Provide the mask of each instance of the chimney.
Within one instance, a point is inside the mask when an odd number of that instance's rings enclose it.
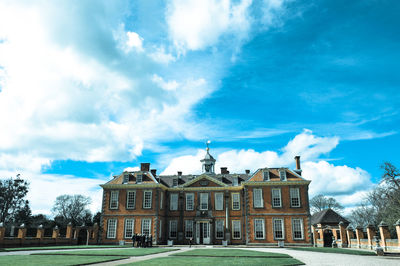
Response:
[[[155,169],[151,169],[151,173],[154,177],[158,176],[156,174],[157,170]]]
[[[228,172],[227,167],[222,167],[220,168],[221,170],[221,174],[229,174],[229,170]]]
[[[178,171],[177,174],[178,172],[178,178],[181,178],[182,176],[182,171]]]
[[[301,171],[300,160],[300,156],[296,156],[294,157],[296,165],[296,169],[294,170],[297,174],[301,175],[302,169]]]
[[[248,169],[246,169],[245,172],[248,176],[250,174],[250,170]]]
[[[150,163],[141,163],[141,171],[143,172],[150,171]]]

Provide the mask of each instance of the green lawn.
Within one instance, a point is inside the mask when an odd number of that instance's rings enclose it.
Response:
[[[117,260],[127,258],[122,256],[52,256],[42,255],[38,256],[26,255],[8,255],[4,256],[0,256],[0,265],[4,266],[8,265],[13,266],[17,266],[21,265],[26,266],[34,266],[36,265],[41,266],[45,266],[50,265],[48,266],[59,265],[76,265],[92,263],[100,262],[104,262],[113,260]]]
[[[349,254],[355,255],[359,255],[376,256],[376,253],[371,251],[356,250],[343,248],[317,247],[295,247],[297,248],[292,248],[290,249],[298,250],[315,252],[330,253]]]
[[[259,257],[280,258],[292,258],[289,255],[280,253],[263,252],[250,250],[236,249],[227,249],[217,248],[209,249],[211,248],[207,249],[195,249],[188,251],[180,253],[173,254],[170,256],[192,256],[215,257]]]
[[[272,266],[277,265],[305,265],[301,261],[291,258],[260,258],[238,257],[233,257],[229,259],[226,257],[184,257],[170,256],[168,257],[158,258],[123,265],[148,266],[157,266],[161,265],[165,266],[172,265],[176,266],[181,265],[188,265],[205,266],[216,265],[221,266],[244,265],[248,266],[253,265],[268,265]]]
[[[44,253],[46,252],[33,254],[31,255],[74,255],[97,256],[144,256],[146,255],[160,253],[173,251],[179,249],[157,248],[131,248],[129,249],[117,249],[95,250],[88,250],[70,251],[50,252]]]
[[[34,250],[50,250],[69,249],[84,249],[103,248],[130,248],[133,246],[127,245],[123,246],[115,245],[75,245],[71,246],[49,246],[35,247],[31,247],[11,248],[6,248],[0,249],[0,253],[2,251],[4,252],[11,251],[15,251]]]

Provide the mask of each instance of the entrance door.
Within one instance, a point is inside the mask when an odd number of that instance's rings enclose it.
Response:
[[[210,244],[210,226],[209,222],[197,222],[196,225],[196,243],[199,244]]]
[[[332,238],[333,234],[331,230],[328,229],[323,232],[324,247],[332,247],[332,243],[333,239]]]

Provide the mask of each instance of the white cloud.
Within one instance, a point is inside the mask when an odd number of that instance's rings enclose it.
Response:
[[[295,136],[280,152],[274,151],[268,151],[258,152],[251,149],[247,150],[231,150],[225,151],[211,150],[211,154],[216,158],[216,172],[218,173],[220,167],[227,167],[231,173],[243,173],[246,168],[254,172],[259,168],[268,167],[294,167],[294,156],[301,155],[302,165],[302,174],[304,178],[312,181],[310,187],[310,198],[318,194],[322,194],[336,197],[340,202],[346,206],[354,206],[363,199],[363,195],[371,188],[372,184],[370,180],[370,175],[364,170],[358,167],[354,168],[344,165],[334,165],[324,160],[320,160],[320,156],[329,153],[338,145],[339,141],[338,137],[320,137],[316,136],[310,130],[306,130]],[[197,150],[196,155],[183,155],[172,159],[162,174],[176,174],[177,170],[187,174],[192,173],[197,174],[201,173],[201,165],[200,160],[205,157],[205,150]]]
[[[143,51],[143,45],[142,47],[143,42],[143,38],[139,36],[136,32],[129,32],[129,30],[126,34],[128,38],[126,45],[130,48],[134,48],[139,51]]]

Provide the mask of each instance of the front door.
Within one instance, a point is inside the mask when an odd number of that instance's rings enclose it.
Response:
[[[199,244],[210,244],[210,226],[209,222],[197,222],[196,225],[196,243]]]

